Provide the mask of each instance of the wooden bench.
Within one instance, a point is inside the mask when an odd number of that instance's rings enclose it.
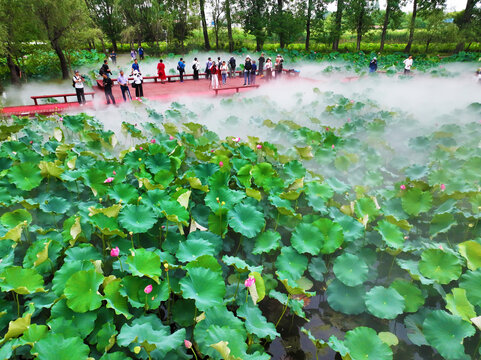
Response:
[[[53,98],[62,98],[63,96],[64,102],[64,103],[68,103],[67,98],[68,97],[75,97],[78,95],[75,93],[71,93],[67,94],[61,94],[49,95],[31,96],[31,97],[34,101],[35,105],[38,105],[38,99]],[[84,95],[92,95],[92,101],[95,95],[95,92],[85,92]]]
[[[236,93],[239,93],[239,90],[245,88],[257,88],[261,85],[255,84],[254,85],[236,86],[225,87],[221,87],[216,89],[212,89],[215,93],[217,96],[219,91],[228,90],[236,90]]]

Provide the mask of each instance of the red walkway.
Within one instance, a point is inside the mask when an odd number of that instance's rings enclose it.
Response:
[[[178,98],[184,95],[193,96],[215,96],[213,91],[209,87],[210,81],[203,79],[196,81],[188,79],[181,83],[179,81],[171,82],[165,82],[165,84],[157,83],[148,80],[144,81],[143,88],[144,98],[156,100]],[[4,116],[10,116],[14,115],[21,116],[32,116],[36,114],[49,114],[71,110],[78,110],[82,109],[77,102],[71,102],[67,103],[60,103],[6,107],[0,110],[0,114]],[[88,101],[85,107],[89,108],[96,104],[105,104],[105,98],[103,90],[94,85],[93,89],[96,93],[94,101]],[[243,78],[237,77],[232,79],[227,79],[227,87],[243,85]],[[120,87],[116,84],[113,88],[113,95],[118,103],[123,103]],[[226,95],[231,95],[235,93],[235,90],[226,90],[219,93],[219,96]],[[133,98],[135,98],[135,89],[130,86],[130,91]],[[266,81],[257,77],[257,83],[262,85]],[[251,90],[253,88],[249,88],[241,91]],[[72,100],[77,99],[72,96]]]

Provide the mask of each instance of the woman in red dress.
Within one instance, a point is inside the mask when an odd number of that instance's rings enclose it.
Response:
[[[158,64],[157,67],[158,76],[161,80],[162,85],[163,84],[167,78],[166,76],[165,69],[165,64],[164,64],[162,59],[160,59]]]

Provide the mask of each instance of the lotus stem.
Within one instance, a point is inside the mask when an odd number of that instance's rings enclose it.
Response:
[[[234,256],[236,256],[238,252],[243,239],[243,238],[242,234],[239,240],[238,245],[234,254]]]
[[[131,244],[133,249],[135,249],[134,243],[133,240],[133,234],[130,234],[131,240]]]
[[[275,224],[274,231],[276,231],[278,226],[279,214],[280,214],[278,210],[277,213]]]
[[[388,277],[387,277],[389,281],[391,274],[391,273],[396,257],[397,256],[393,256],[393,257],[390,268],[389,267]]]
[[[105,248],[106,250],[105,243],[104,235],[102,232],[101,237],[102,243],[103,255],[105,255]]]
[[[238,278],[236,290],[234,296],[234,300],[235,302],[236,298],[238,291],[240,283],[240,277],[238,273],[237,276],[238,274]]]
[[[123,272],[122,262],[121,261],[120,256],[118,256],[119,263],[121,271]]]
[[[194,356],[196,360],[198,360],[198,358],[195,351],[193,347],[192,346],[192,351]]]
[[[13,295],[15,299],[17,306],[17,314],[19,318],[20,316],[20,308],[18,294],[14,291],[13,290]]]
[[[284,315],[286,311],[288,306],[289,297],[288,295],[287,301],[285,305],[282,313],[275,326],[276,329],[277,327]]]

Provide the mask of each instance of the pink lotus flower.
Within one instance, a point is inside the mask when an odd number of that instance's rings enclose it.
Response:
[[[262,145],[260,144],[259,143],[256,147],[258,148],[256,149],[262,149]]]
[[[151,142],[153,144],[157,143],[156,142],[156,140],[155,139],[151,139],[150,143]]]
[[[406,187],[403,183],[401,186],[400,184],[400,189],[403,190],[407,189],[406,188]]]
[[[191,349],[192,347],[192,343],[188,340],[184,340],[184,344],[187,349]]]
[[[144,289],[144,291],[146,294],[150,294],[151,293],[153,289],[152,285],[147,285]]]
[[[214,150],[212,148],[211,153],[214,153]]]
[[[354,100],[349,101],[352,103],[354,103]]]
[[[169,140],[173,140],[175,138],[172,136],[173,135],[169,136]]]
[[[140,150],[143,150],[143,147],[139,147]]]
[[[221,160],[219,163],[220,168],[221,166],[222,168],[224,164]]]
[[[113,175],[116,175],[116,171],[113,171]]]
[[[103,182],[106,183],[110,183],[115,179],[113,177],[109,177]]]
[[[335,147],[334,143],[331,147],[332,147],[333,150]]]
[[[28,142],[31,144],[33,144],[33,141]]]
[[[116,248],[112,248],[110,252],[110,255],[113,257],[118,257],[120,252],[118,247],[114,247]]]
[[[326,127],[326,131],[329,131],[329,127]]]
[[[61,117],[60,116],[59,121],[63,122],[63,117]]]
[[[444,249],[442,245],[439,245],[438,248],[444,251]]]
[[[409,238],[409,236],[404,236],[404,240],[410,239]]]
[[[236,137],[231,139],[233,140],[233,141],[237,143],[238,142],[240,141],[240,137]]]
[[[251,287],[255,282],[255,278],[253,277],[248,277],[245,281],[244,285],[247,287]]]
[[[349,119],[348,117],[347,122],[350,123],[351,121],[350,117]]]
[[[441,191],[445,191],[446,187],[445,184],[441,184],[440,187]]]

